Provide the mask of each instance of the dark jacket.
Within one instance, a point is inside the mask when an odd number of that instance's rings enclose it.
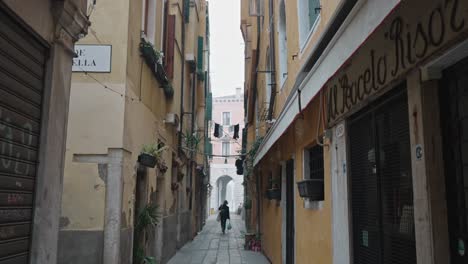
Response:
[[[230,219],[229,207],[226,205],[224,204],[219,207],[221,219]]]

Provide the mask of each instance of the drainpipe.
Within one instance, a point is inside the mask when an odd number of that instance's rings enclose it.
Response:
[[[256,97],[257,92],[258,66],[259,62],[260,52],[259,53],[260,47],[260,38],[261,40],[260,33],[260,27],[261,21],[260,16],[257,16],[257,48],[256,59],[256,63],[255,67],[257,68],[256,70],[255,79],[253,82],[254,87],[254,100],[257,100],[257,95]],[[261,234],[261,225],[260,202],[261,204],[260,188],[259,184],[260,180],[258,175],[256,176],[257,202],[257,218],[258,216],[257,227],[258,233]]]
[[[270,51],[269,49],[270,55],[270,69],[266,69],[270,72],[271,76],[270,80],[271,79],[273,83],[269,84],[271,87],[271,94],[270,98],[268,115],[267,119],[272,121],[273,117],[273,110],[275,102],[276,96],[276,70],[275,72],[276,66],[276,62],[275,39],[275,25],[273,17],[274,15],[274,11],[273,13],[274,7],[274,2],[273,0],[269,0],[269,8],[270,30]]]
[[[184,115],[184,96],[185,66],[185,33],[186,25],[185,27],[186,22],[184,18],[183,17],[182,29],[182,33],[181,31],[182,37],[181,45],[182,47],[182,52],[183,56],[182,57],[181,78],[181,100],[180,111],[181,115],[180,122],[180,131],[178,137],[178,148],[179,156],[181,155],[182,151],[182,138]],[[184,4],[186,3],[184,0]],[[183,6],[183,10],[185,10],[184,8]]]
[[[183,19],[182,22],[182,33],[181,31],[182,39],[181,44],[182,48],[181,79],[181,95],[180,116],[181,114],[180,123],[180,129],[178,137],[178,155],[181,156],[182,152],[182,137],[184,118],[184,98],[185,64],[185,28],[186,30],[184,15],[182,14]],[[181,201],[181,196],[178,191],[177,200],[178,200],[177,205],[177,223],[176,225],[177,235],[176,239],[177,243],[177,247],[179,247],[181,236],[181,218],[180,213]],[[186,3],[184,0],[184,4]],[[183,11],[184,7],[183,5]]]
[[[195,132],[195,104],[196,88],[197,82],[196,69],[192,74],[192,89],[191,94],[192,98],[191,103],[191,135],[193,136]],[[191,151],[190,156],[191,161],[190,163],[189,170],[189,174],[188,172],[189,178],[190,188],[192,187],[193,175],[193,166],[195,162],[194,157],[196,157],[194,151]],[[193,192],[190,192],[190,199],[189,203],[190,205],[190,209],[192,209],[192,202]]]

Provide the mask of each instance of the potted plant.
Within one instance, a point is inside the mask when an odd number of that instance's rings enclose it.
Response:
[[[153,143],[153,144],[144,145],[140,154],[138,157],[138,162],[142,165],[146,167],[150,167],[153,168],[159,163],[164,162],[162,159],[161,155],[164,150],[168,148],[167,147],[163,147],[159,148],[157,144]]]
[[[154,156],[155,149],[153,144],[149,145],[145,145],[142,150],[139,156],[138,157],[138,161],[142,166],[154,168],[156,165],[157,160],[155,154]]]
[[[320,201],[324,200],[324,183],[323,179],[305,179],[305,180],[297,182],[299,193],[302,198],[306,198],[315,201]]]

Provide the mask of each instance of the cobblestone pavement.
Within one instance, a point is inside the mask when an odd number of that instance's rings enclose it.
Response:
[[[238,215],[231,214],[231,221],[232,229],[228,231],[223,235],[219,224],[213,216],[209,218],[203,230],[195,237],[193,241],[187,244],[177,252],[177,253],[167,264],[269,264],[269,262],[261,253],[244,250],[244,243],[243,234],[245,225]]]

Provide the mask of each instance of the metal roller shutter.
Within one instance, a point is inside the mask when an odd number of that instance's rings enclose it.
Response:
[[[448,219],[448,224],[450,238],[451,264],[463,264],[468,263],[468,255],[467,251],[468,239],[468,59],[464,59],[455,65],[449,68],[444,71],[444,77],[440,82],[441,112],[442,116],[441,120],[444,136],[444,154]]]
[[[0,264],[21,263],[27,263],[29,256],[34,197],[34,192],[38,154],[45,66],[47,50],[33,35],[23,28],[0,7]]]
[[[349,122],[351,183],[354,257],[354,264],[409,264],[416,263],[411,166],[408,112],[406,89],[398,89],[398,94],[385,95],[386,101],[372,106]]]

